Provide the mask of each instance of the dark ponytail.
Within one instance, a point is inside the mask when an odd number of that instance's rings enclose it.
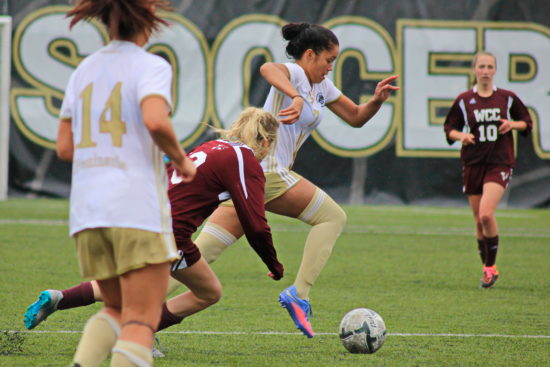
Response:
[[[301,58],[303,54],[307,49],[311,49],[317,54],[325,50],[329,50],[335,45],[339,45],[338,39],[332,31],[325,27],[319,25],[303,22],[299,23],[290,23],[283,26],[281,32],[284,39],[288,41],[286,49],[287,55],[297,60]]]
[[[153,31],[159,29],[161,24],[168,25],[168,22],[162,19],[155,14],[153,7],[157,9],[171,10],[172,9],[167,1],[163,0],[74,0],[75,7],[67,13],[67,17],[72,17],[70,24],[70,28],[80,21],[95,18],[99,19],[107,28],[111,37],[123,40],[130,40],[145,30]]]

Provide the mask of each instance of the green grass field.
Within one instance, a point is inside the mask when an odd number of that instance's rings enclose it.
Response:
[[[312,325],[318,336],[310,340],[299,334],[290,318],[277,302],[278,293],[293,282],[300,260],[304,242],[309,227],[298,221],[276,216],[269,216],[279,257],[286,270],[285,278],[277,283],[266,276],[267,270],[249,246],[242,240],[231,247],[213,266],[224,287],[224,296],[218,304],[158,334],[168,356],[155,361],[155,366],[446,366],[550,366],[550,210],[498,210],[497,217],[500,227],[501,244],[497,261],[501,276],[495,287],[488,290],[478,289],[481,267],[473,234],[473,223],[469,209],[419,207],[347,206],[348,224],[334,249],[332,256],[310,294],[313,311]],[[0,304],[0,366],[65,366],[70,362],[86,319],[100,308],[100,304],[58,312],[31,332],[25,331],[22,318],[27,305],[33,302],[40,291],[49,288],[65,288],[80,282],[75,251],[67,229],[68,202],[63,200],[12,200],[0,202],[0,269],[2,297]],[[339,321],[346,312],[356,307],[369,307],[380,313],[386,322],[388,334],[385,345],[374,355],[352,355],[344,349],[337,335]]]

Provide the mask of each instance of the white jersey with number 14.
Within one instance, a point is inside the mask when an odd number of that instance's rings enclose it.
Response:
[[[82,61],[70,77],[59,118],[72,120],[74,151],[70,205],[70,231],[71,235],[84,229],[102,227],[118,227],[142,229],[154,232],[167,233],[172,231],[170,209],[167,193],[167,179],[161,153],[149,134],[141,116],[140,103],[146,96],[160,95],[171,109],[171,67],[165,60],[144,50],[133,43],[122,41],[113,41]]]

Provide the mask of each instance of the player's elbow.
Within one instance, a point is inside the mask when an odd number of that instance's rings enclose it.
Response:
[[[369,120],[355,119],[353,119],[348,122],[348,124],[353,128],[360,128],[364,126]]]
[[[261,65],[259,70],[261,75],[265,77],[266,75],[270,73],[274,66],[272,62],[267,62]]]
[[[153,135],[158,134],[162,134],[162,133],[164,129],[164,122],[161,118],[157,118],[152,117],[148,118],[144,118],[144,123],[149,132]]]
[[[74,150],[72,144],[62,144],[58,143],[56,146],[56,153],[58,157],[62,160],[67,161],[72,161],[73,159]]]

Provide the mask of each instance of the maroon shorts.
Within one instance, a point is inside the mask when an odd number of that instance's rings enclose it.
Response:
[[[472,166],[463,166],[463,192],[467,195],[481,195],[483,191],[483,186],[485,183],[492,182],[499,184],[506,189],[511,179],[512,173],[512,168],[505,166],[476,165]]]
[[[173,262],[171,266],[171,271],[175,271],[180,269],[184,269],[189,267],[196,263],[201,257],[200,251],[198,248],[188,236],[179,237],[176,229],[174,234],[176,241],[176,245],[180,259]]]

